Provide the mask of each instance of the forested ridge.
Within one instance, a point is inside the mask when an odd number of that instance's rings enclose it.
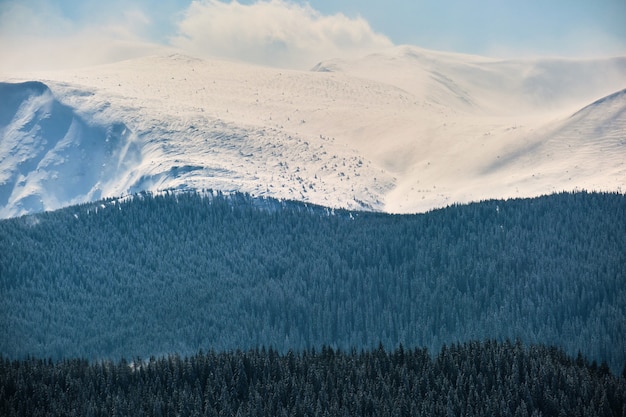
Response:
[[[239,195],[168,193],[156,196],[143,194],[127,200],[109,200],[0,222],[0,354],[7,358],[83,358],[95,360],[177,353],[185,356],[206,348],[218,351],[272,348],[281,353],[328,346],[334,349],[374,349],[381,343],[392,350],[402,343],[406,348],[423,347],[437,353],[443,344],[488,339],[519,339],[525,344],[557,345],[573,357],[579,352],[599,363],[605,361],[618,373],[626,360],[626,196],[585,192],[453,206],[416,216],[344,211]]]
[[[556,416],[609,417],[626,416],[626,376],[614,377],[606,367],[590,364],[580,355],[574,360],[559,349],[539,346],[524,347],[519,343],[486,341],[444,346],[434,358],[424,349],[399,349],[389,352],[380,347],[371,351],[342,352],[324,346],[320,351],[307,350],[297,353],[290,351],[282,355],[271,349],[264,350],[197,353],[189,357],[171,356],[144,360],[94,363],[77,359],[56,362],[39,359],[12,361],[0,358],[0,415],[8,417],[19,416],[249,416],[429,416],[500,416],[523,417]]]

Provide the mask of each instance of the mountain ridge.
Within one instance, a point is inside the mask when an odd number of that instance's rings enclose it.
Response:
[[[134,149],[135,158],[127,164],[110,162],[116,169],[99,179],[101,192],[92,187],[71,198],[53,193],[41,184],[56,175],[46,166],[35,167],[29,173],[18,170],[10,152],[37,154],[27,143],[39,133],[22,130],[18,119],[3,124],[0,163],[5,200],[0,207],[0,216],[9,217],[34,211],[33,206],[23,202],[23,181],[29,182],[31,199],[42,200],[39,209],[48,210],[79,202],[137,192],[170,189],[216,189],[298,200],[329,206],[400,213],[420,212],[452,203],[502,197],[534,196],[566,189],[615,190],[624,188],[623,113],[615,113],[615,120],[604,127],[603,106],[613,106],[620,97],[607,99],[626,84],[626,58],[587,60],[543,59],[513,61],[437,52],[404,46],[352,61],[335,60],[334,72],[284,70],[226,61],[200,59],[179,54],[147,57],[73,71],[23,74],[5,77],[11,83],[31,78],[48,86],[55,100],[65,106],[83,129],[104,129],[97,141],[106,141],[106,132],[122,125],[129,136],[120,142]],[[589,145],[599,133],[613,152],[607,156],[591,145],[538,159],[530,150],[553,148],[554,137],[565,144],[573,129],[567,120],[575,114],[586,119],[576,123],[584,125]],[[82,138],[77,130],[69,141],[80,148]],[[57,175],[57,181],[71,188],[71,179]],[[525,155],[523,164],[502,163]],[[568,176],[538,175],[543,172],[567,172]],[[594,102],[597,110],[578,113]],[[18,149],[6,150],[8,142],[19,143]],[[591,168],[576,171],[581,162]],[[2,99],[0,112],[10,104]],[[51,123],[44,117],[32,123]]]
[[[116,183],[111,190],[105,190],[109,182],[121,180],[114,175],[122,166],[134,164],[140,152],[134,145],[132,135],[123,123],[116,123],[106,126],[95,124],[81,116],[73,108],[58,101],[46,84],[39,82],[30,82],[15,85],[0,83],[0,91],[11,106],[3,106],[4,114],[14,113],[10,121],[2,131],[3,140],[0,144],[0,152],[3,157],[0,167],[0,214],[5,217],[61,207],[70,204],[99,198],[103,195],[122,192]]]

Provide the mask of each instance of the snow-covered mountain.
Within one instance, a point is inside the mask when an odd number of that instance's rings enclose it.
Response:
[[[320,63],[311,71],[283,70],[218,60],[202,60],[182,55],[154,56],[68,72],[0,75],[0,162],[0,218],[144,190],[183,189],[214,189],[301,200],[334,207],[362,208],[392,212],[418,212],[452,203],[484,199],[535,195],[571,189],[620,190],[626,183],[626,58],[584,60],[542,59],[513,61],[437,52],[402,46],[354,61],[334,60]]]
[[[2,139],[0,143],[0,200],[4,216],[47,209],[100,198],[106,195],[126,192],[128,184],[117,174],[121,171],[130,171],[141,156],[135,138],[123,123],[94,124],[88,119],[76,113],[75,109],[58,101],[48,87],[40,82],[26,82],[17,84],[0,84]]]

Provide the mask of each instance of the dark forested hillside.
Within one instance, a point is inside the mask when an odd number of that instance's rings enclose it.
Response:
[[[615,370],[622,370],[626,357],[626,197],[618,194],[575,193],[521,200],[491,201],[443,209],[420,215],[392,215],[335,211],[293,203],[254,199],[240,195],[203,197],[195,194],[141,195],[127,201],[107,201],[0,222],[0,353],[13,359],[30,354],[40,357],[100,359],[196,352],[199,348],[220,350],[271,347],[282,352],[326,345],[346,350],[386,346],[426,347],[435,352],[445,343],[489,338],[558,345],[574,356],[579,351],[598,362],[605,361]]]
[[[613,417],[626,416],[626,379],[611,375],[606,368],[591,367],[583,358],[572,359],[558,349],[488,341],[484,343],[475,342],[445,347],[433,358],[423,349],[386,351],[381,348],[370,351],[345,353],[324,347],[319,351],[289,352],[281,356],[272,350],[199,353],[189,357],[172,356],[137,362],[89,362],[82,360],[67,360],[57,363],[44,360],[9,361],[0,359],[0,415],[8,417],[55,416],[302,416],[425,416],[504,416],[517,417],[554,416]]]

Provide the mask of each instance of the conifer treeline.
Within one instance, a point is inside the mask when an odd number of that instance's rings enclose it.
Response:
[[[313,350],[281,355],[273,350],[199,353],[190,357],[171,356],[146,360],[91,363],[78,359],[58,362],[32,359],[21,361],[0,360],[0,415],[7,417],[28,416],[354,416],[469,416],[509,416],[516,417],[549,416],[613,417],[626,416],[626,378],[613,376],[606,365],[598,367],[582,358],[572,359],[559,349],[539,346],[524,347],[519,343],[485,341],[445,347],[433,358],[423,349],[386,351],[381,347],[372,351],[346,353],[326,347],[317,352]]]
[[[169,354],[191,354],[202,348],[226,350],[272,346],[281,353],[326,345],[349,351],[351,347],[373,349],[381,342],[389,348],[422,346],[437,352],[443,344],[471,340],[519,338],[525,343],[557,345],[573,356],[579,351],[598,362],[605,360],[615,372],[622,369],[626,358],[626,197],[618,194],[575,193],[521,200],[491,201],[443,209],[420,215],[395,215],[334,211],[302,204],[253,199],[243,195],[203,197],[194,194],[146,195],[122,202],[107,201],[0,222],[0,353],[11,358],[36,357],[101,359]]]

